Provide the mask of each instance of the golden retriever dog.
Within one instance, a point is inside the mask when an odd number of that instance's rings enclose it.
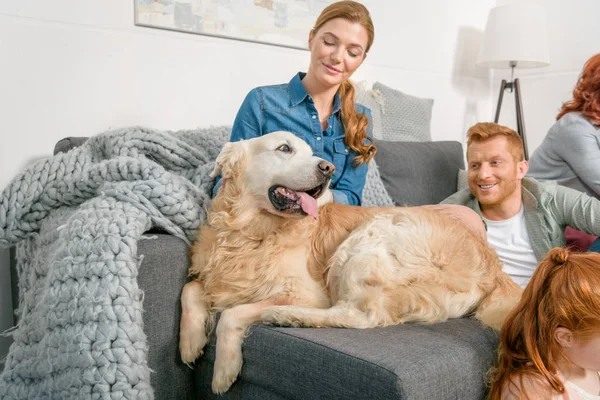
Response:
[[[472,314],[484,324],[498,329],[507,313],[519,300],[522,290],[501,269],[501,264],[495,252],[488,247],[484,238],[474,233],[458,220],[426,207],[365,208],[332,204],[328,186],[335,169],[331,163],[314,156],[308,144],[289,132],[275,132],[258,138],[226,144],[217,159],[213,175],[222,174],[222,185],[193,247],[190,274],[194,279],[185,285],[181,295],[180,352],[184,363],[191,363],[202,354],[215,312],[222,311],[216,330],[216,352],[212,389],[216,394],[226,391],[236,379],[242,367],[242,342],[248,327],[257,321],[283,325],[362,328],[391,325],[414,321],[430,323]]]

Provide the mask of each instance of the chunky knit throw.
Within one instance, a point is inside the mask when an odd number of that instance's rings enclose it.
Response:
[[[19,294],[18,325],[10,334],[14,337],[0,380],[0,399],[153,399],[147,358],[147,348],[142,319],[142,294],[136,281],[141,260],[137,255],[137,240],[150,227],[158,227],[189,242],[204,219],[213,182],[209,176],[218,153],[230,134],[230,126],[170,133],[136,127],[109,132],[92,137],[78,148],[37,162],[19,175],[6,187],[0,199],[0,244],[17,244],[17,265],[20,289]]]

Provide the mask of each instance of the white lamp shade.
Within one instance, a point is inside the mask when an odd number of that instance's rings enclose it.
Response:
[[[496,7],[491,10],[489,14],[481,50],[477,62],[479,66],[494,68],[511,68],[510,61],[516,61],[516,68],[536,68],[550,65],[545,13],[544,9],[541,5],[530,3],[514,3]]]

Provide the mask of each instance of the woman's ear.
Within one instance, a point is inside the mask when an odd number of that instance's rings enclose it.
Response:
[[[570,330],[563,327],[559,327],[555,330],[554,337],[555,339],[560,346],[564,348],[567,348],[572,346],[574,341],[574,337],[572,332]]]
[[[315,33],[314,29],[311,29],[309,33],[308,44],[309,51],[311,49],[312,43],[314,39],[315,35]]]

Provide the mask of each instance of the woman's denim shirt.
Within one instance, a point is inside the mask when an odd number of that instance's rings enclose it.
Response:
[[[299,73],[287,84],[258,87],[250,91],[237,114],[232,130],[230,141],[246,140],[264,135],[276,131],[289,131],[305,141],[312,147],[314,155],[333,163],[337,169],[331,181],[330,187],[335,203],[354,205],[361,205],[367,170],[366,162],[355,168],[352,164],[357,153],[344,144],[345,133],[341,118],[341,103],[339,93],[335,96],[332,114],[328,119],[328,128],[323,132],[312,98],[306,91],[301,81],[305,74]],[[371,136],[372,119],[370,110],[364,106],[356,104],[357,111],[367,116],[369,120],[367,131]],[[214,194],[221,183],[218,182],[213,192]]]

